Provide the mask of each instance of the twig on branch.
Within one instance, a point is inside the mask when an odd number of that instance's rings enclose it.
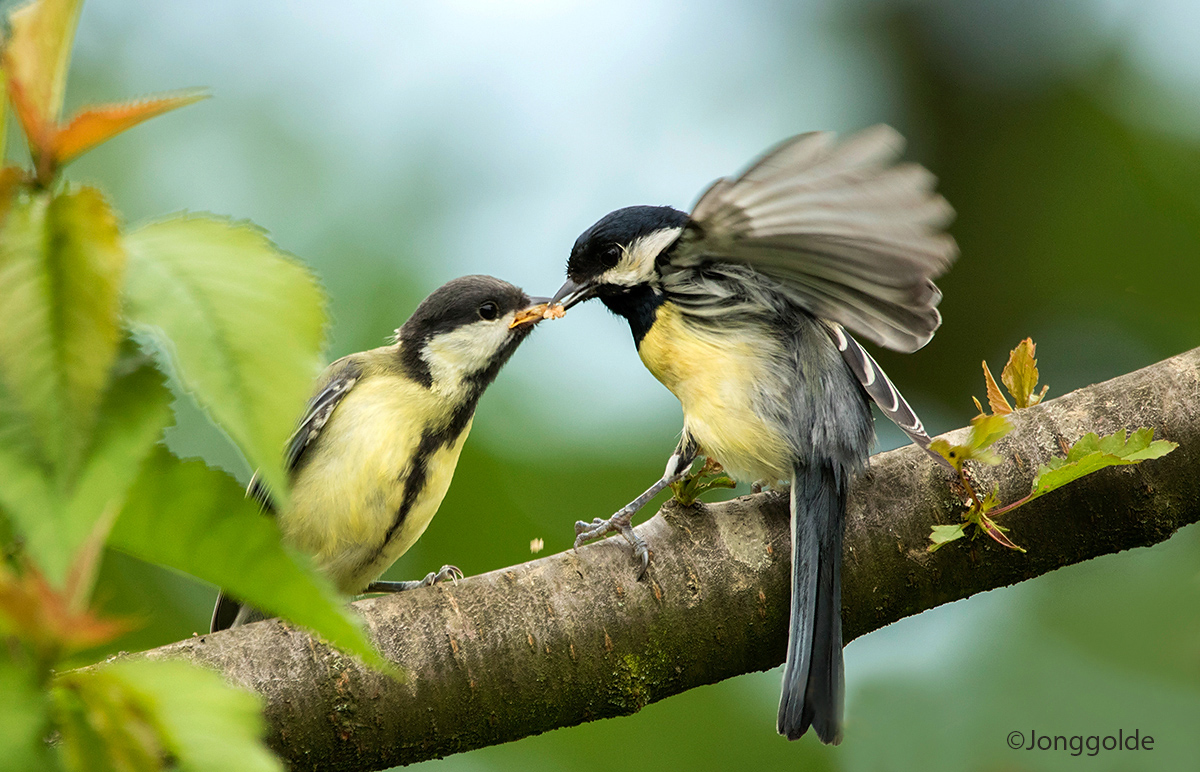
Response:
[[[785,653],[790,545],[785,498],[765,493],[711,506],[668,506],[639,529],[656,551],[646,580],[639,582],[626,544],[607,541],[461,581],[357,603],[383,654],[409,671],[407,683],[395,682],[314,641],[303,632],[272,620],[151,650],[147,656],[180,658],[210,666],[265,697],[270,743],[295,769],[375,770],[464,751],[605,717],[626,714],[687,689],[780,664]],[[1005,522],[1029,553],[1006,550],[986,539],[952,544],[932,555],[926,551],[931,524],[957,522],[962,508],[946,473],[914,446],[879,455],[852,488],[845,545],[843,613],[846,641],[922,610],[1036,576],[1092,557],[1158,543],[1200,514],[1200,348],[1136,372],[1013,414],[1016,430],[996,446],[1007,463],[978,473],[986,488],[998,482],[1003,501],[1026,494],[1038,466],[1089,430],[1104,434],[1128,427],[1150,426],[1181,447],[1164,459],[1100,472],[1007,515]],[[580,513],[563,511],[564,527]]]

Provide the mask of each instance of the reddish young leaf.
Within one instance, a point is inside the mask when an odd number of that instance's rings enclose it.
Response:
[[[46,120],[30,97],[27,90],[13,71],[6,51],[3,62],[7,78],[8,94],[14,111],[21,125],[40,176],[44,163],[49,161],[52,157],[48,151],[51,149],[56,129],[54,123]]]
[[[984,372],[988,403],[995,415],[1004,415],[1012,413],[1012,409],[1000,389],[991,373],[986,361],[982,361],[982,367]]]
[[[56,163],[62,166],[93,147],[142,122],[161,114],[193,103],[208,97],[206,93],[198,91],[187,91],[173,94],[147,98],[139,101],[123,104],[100,105],[86,108],[75,115],[67,125],[56,132],[53,139],[52,153]]]
[[[59,121],[72,42],[82,0],[37,0],[10,15],[11,34],[5,42],[0,63],[3,67],[9,99],[24,131],[34,163],[38,185],[49,186],[61,165],[121,132],[147,119],[201,99],[205,95],[194,92],[165,95],[123,105],[105,105],[84,109],[65,127]]]
[[[1026,550],[1010,540],[1004,532],[1004,529],[985,515],[980,516],[979,524],[990,537],[998,543],[1007,548],[1022,552],[1026,552]]]
[[[52,652],[57,656],[72,652],[85,650],[109,641],[131,628],[131,623],[127,620],[99,618],[87,609],[76,610],[66,592],[61,593],[54,589],[34,566],[29,565],[20,577],[6,569],[0,571],[0,629],[5,629],[32,646],[44,652]]]
[[[72,45],[82,0],[36,0],[11,13],[8,20],[11,32],[5,43],[4,66],[11,78],[20,82],[25,90],[24,96],[30,116],[48,127],[56,124],[61,108]]]

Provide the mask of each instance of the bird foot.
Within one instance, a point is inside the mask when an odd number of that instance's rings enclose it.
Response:
[[[575,525],[576,539],[573,547],[577,548],[589,541],[603,537],[612,532],[619,533],[633,546],[634,556],[641,566],[637,577],[639,581],[645,574],[650,562],[650,552],[647,542],[636,534],[630,522],[634,513],[626,510],[622,510],[606,520],[598,518],[589,523],[577,521]]]
[[[427,587],[432,585],[449,581],[455,584],[464,577],[464,573],[457,566],[451,565],[444,565],[436,572],[431,572],[424,577],[421,581],[421,586]]]
[[[378,580],[370,583],[364,591],[366,593],[396,593],[430,586],[448,581],[456,583],[465,576],[458,567],[451,565],[445,565],[438,571],[427,574],[421,581],[392,581]]]

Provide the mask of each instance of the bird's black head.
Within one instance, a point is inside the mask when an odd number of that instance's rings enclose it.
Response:
[[[688,221],[688,214],[669,207],[635,206],[617,210],[605,216],[581,234],[574,245],[567,264],[568,280],[556,295],[553,302],[562,302],[565,308],[592,297],[599,296],[612,307],[608,300],[630,293],[638,288],[656,283],[658,278],[657,259],[673,246]]]
[[[521,342],[541,319],[546,298],[531,298],[518,287],[490,276],[472,275],[453,280],[436,290],[423,301],[396,334],[402,361],[412,377],[430,387],[438,385],[453,389],[466,384],[481,389],[488,385]]]

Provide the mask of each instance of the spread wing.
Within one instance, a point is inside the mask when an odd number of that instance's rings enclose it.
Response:
[[[919,164],[894,164],[904,141],[891,127],[876,126],[837,144],[829,133],[803,134],[779,144],[739,177],[718,179],[700,198],[667,268],[692,268],[708,262],[741,263],[775,280],[792,302],[879,345],[906,352],[916,350],[928,342],[941,321],[936,306],[942,296],[932,280],[946,271],[958,254],[954,239],[942,231],[954,215],[947,201],[933,191],[936,178]]]
[[[348,357],[337,361],[329,366],[320,381],[316,392],[307,405],[306,412],[288,441],[285,453],[285,467],[290,472],[294,472],[303,460],[308,449],[317,439],[337,407],[361,377],[362,368],[360,363]],[[256,471],[249,484],[246,495],[257,500],[266,511],[273,512],[274,508],[270,493]]]

